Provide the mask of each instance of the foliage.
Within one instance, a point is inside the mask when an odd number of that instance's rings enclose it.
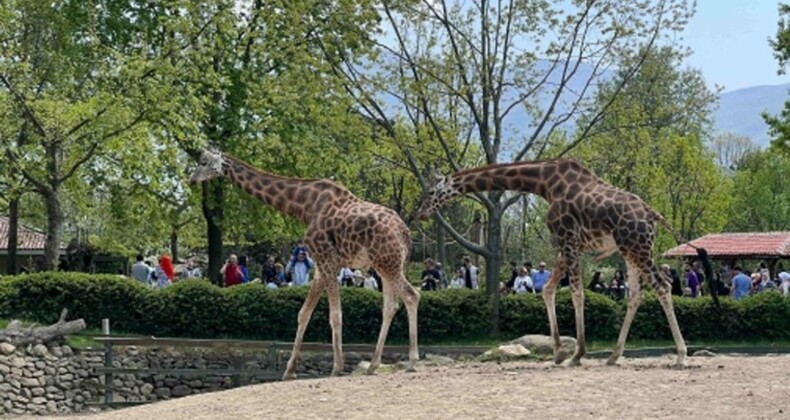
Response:
[[[615,98],[612,93],[617,85],[617,79],[602,86],[597,95],[597,100],[610,104],[608,110],[594,130],[594,137],[584,144],[563,146],[571,155],[583,161],[597,174],[614,185],[638,195],[667,218],[683,238],[693,238],[705,233],[718,231],[726,224],[726,215],[731,195],[731,184],[722,169],[715,165],[712,154],[705,148],[704,137],[717,96],[707,88],[699,70],[681,68],[684,53],[669,47],[663,47],[646,55],[643,65]],[[675,237],[661,228],[657,242],[659,251],[675,244]],[[629,71],[627,67],[620,70],[621,77]]]
[[[116,276],[54,273],[48,272],[0,279],[0,318],[18,318],[44,323],[54,323],[64,307],[69,309],[70,317],[85,319],[89,328],[98,328],[102,318],[110,318],[114,332],[179,337],[232,337],[291,341],[295,332],[298,312],[307,294],[308,288],[286,288],[271,290],[259,283],[223,289],[199,280],[186,281],[158,291],[148,289],[133,280]],[[722,299],[722,313],[717,312],[710,298],[673,298],[675,310],[686,340],[713,339],[790,339],[790,301],[779,294],[766,292],[738,301]],[[422,343],[458,340],[482,340],[488,337],[488,299],[484,292],[462,289],[423,292],[419,310],[419,336]],[[381,294],[361,288],[341,288],[345,342],[375,342],[381,322]],[[513,338],[527,333],[548,334],[548,325],[545,307],[539,295],[524,294],[504,297],[501,308],[501,328],[504,338]],[[585,310],[586,331],[589,340],[610,340],[616,338],[626,305],[595,293],[587,292]],[[648,292],[633,324],[629,337],[633,339],[669,339],[671,334],[662,309],[654,295]],[[326,297],[322,297],[307,329],[306,340],[331,341]],[[557,311],[561,334],[575,336],[574,317],[570,293],[563,288],[557,295]],[[391,342],[405,342],[409,339],[405,310],[399,310],[393,322],[389,336]]]
[[[747,232],[758,231],[782,231],[790,229],[790,181],[786,175],[790,173],[790,156],[776,153],[770,150],[753,152],[744,156],[738,163],[738,170],[734,176],[734,186],[733,203],[729,212],[727,230],[732,231],[743,231]]]
[[[787,64],[790,59],[790,5],[780,3],[778,7],[780,17],[775,38],[769,40],[769,44],[774,51],[774,56],[777,60],[779,65],[778,74],[785,74]],[[773,138],[771,145],[773,148],[786,154],[790,154],[790,101],[786,101],[780,115],[770,115],[766,113],[762,114],[764,120],[769,126],[769,132]]]

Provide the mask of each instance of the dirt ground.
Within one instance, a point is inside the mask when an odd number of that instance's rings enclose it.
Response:
[[[582,368],[556,367],[549,362],[469,363],[446,367],[423,368],[416,373],[399,372],[374,376],[353,376],[261,384],[217,393],[197,395],[143,406],[91,415],[71,417],[91,420],[176,419],[495,419],[503,418],[561,419],[685,419],[690,418],[733,419],[790,419],[790,356],[739,357],[734,355],[708,358],[691,358],[686,369],[671,368],[672,358],[622,359],[620,367],[606,367],[603,360],[587,360]]]

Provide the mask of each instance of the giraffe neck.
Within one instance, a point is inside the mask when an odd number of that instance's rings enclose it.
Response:
[[[567,159],[559,159],[555,160],[543,160],[502,164],[495,164],[483,167],[460,171],[452,175],[452,184],[458,195],[471,192],[492,191],[515,191],[526,192],[538,195],[551,202],[551,200],[557,185],[562,179],[562,173],[572,169],[576,170],[580,166],[577,162]]]
[[[279,211],[292,216],[306,223],[331,202],[340,198],[354,198],[349,191],[329,180],[289,178],[261,171],[234,157],[225,154],[223,164],[223,172],[225,176],[238,186],[261,201]],[[334,200],[318,199],[318,195],[325,192],[330,192]]]

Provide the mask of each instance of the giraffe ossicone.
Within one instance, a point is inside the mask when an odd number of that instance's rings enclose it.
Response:
[[[317,268],[306,299],[298,314],[298,324],[293,349],[282,379],[293,379],[305,331],[322,291],[327,290],[334,357],[333,375],[341,374],[344,367],[342,348],[342,314],[338,285],[333,275],[344,265],[373,267],[382,279],[383,301],[383,318],[375,352],[367,373],[374,373],[380,364],[383,349],[391,322],[398,308],[398,297],[403,300],[407,310],[409,334],[409,362],[406,370],[413,371],[418,358],[417,335],[417,312],[420,294],[405,278],[404,269],[411,250],[411,234],[403,220],[391,209],[359,199],[345,188],[330,180],[290,178],[261,171],[234,157],[218,152],[203,150],[198,165],[190,178],[191,182],[200,182],[223,176],[264,203],[306,223],[305,242]]]
[[[579,254],[584,251],[599,252],[599,259],[619,252],[626,261],[630,294],[626,315],[614,350],[607,362],[614,365],[622,354],[630,326],[642,299],[641,284],[650,284],[656,292],[666,316],[677,348],[677,364],[684,365],[687,349],[678,325],[671,299],[671,280],[657,268],[653,260],[653,245],[656,233],[655,222],[668,226],[666,220],[636,195],[617,188],[597,176],[582,164],[572,159],[556,159],[497,164],[459,171],[445,178],[435,178],[424,194],[417,215],[423,220],[453,197],[472,192],[493,191],[518,191],[539,195],[549,203],[547,225],[558,248],[557,260],[551,275],[542,292],[546,307],[553,339],[556,363],[562,363],[566,357],[561,351],[559,330],[556,317],[555,298],[556,289],[563,272],[570,276],[577,336],[577,345],[570,363],[577,366],[586,352],[584,321],[584,292],[579,265]]]

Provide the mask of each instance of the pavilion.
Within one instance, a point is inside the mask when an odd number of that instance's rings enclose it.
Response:
[[[775,232],[725,233],[706,235],[671,249],[664,253],[664,257],[673,258],[695,258],[697,254],[696,249],[688,245],[689,243],[695,247],[706,249],[711,260],[717,260],[731,267],[746,261],[765,261],[771,273],[776,273],[776,268],[781,260],[790,259],[790,231]]]

